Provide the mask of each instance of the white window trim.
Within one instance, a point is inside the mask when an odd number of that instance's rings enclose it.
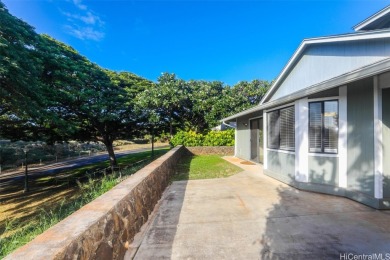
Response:
[[[295,152],[293,151],[283,150],[277,149],[267,148],[267,151],[277,152],[289,154],[295,154]]]
[[[327,153],[308,153],[308,156],[315,157],[328,157],[339,158],[339,154]]]
[[[267,114],[268,112],[272,112],[276,110],[280,110],[284,108],[290,107],[294,107],[294,111],[296,110],[295,103],[289,103],[289,104],[276,107],[271,109],[265,110],[264,109],[263,116],[263,128],[266,129],[267,129],[267,124],[265,124],[265,123],[267,119]],[[265,141],[264,145],[264,149],[266,150],[275,151],[280,151],[288,153],[292,153],[295,154],[295,152],[287,150],[279,149],[268,148],[267,145],[267,143]],[[296,112],[295,115],[295,125],[297,120],[296,116]],[[269,133],[263,133],[263,135],[267,135]],[[295,147],[297,146],[296,141],[295,139]],[[268,140],[266,139],[263,140],[266,141]]]
[[[308,167],[308,158],[309,142],[308,133],[309,131],[308,126],[309,122],[308,103],[308,98],[303,98],[295,102],[295,113],[296,117],[295,132],[296,141],[295,148],[295,180],[301,182],[309,182]]]
[[[309,109],[309,103],[321,102],[326,101],[332,101],[337,100],[338,102],[338,118],[339,128],[338,133],[339,131],[338,138],[338,149],[337,153],[316,152],[307,152],[311,155],[317,154],[316,155],[326,154],[324,155],[338,155],[340,151],[339,152],[340,136],[340,99],[337,95],[335,98],[335,96],[333,97],[328,97],[312,99],[308,99],[308,105],[307,103],[308,109],[307,111],[310,112]],[[308,123],[307,127],[309,127],[309,117],[308,119]],[[309,151],[310,147],[308,145],[308,151]],[[337,157],[335,156],[327,156],[330,157]]]

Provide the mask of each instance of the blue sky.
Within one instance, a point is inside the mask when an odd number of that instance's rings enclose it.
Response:
[[[45,33],[71,46],[92,61],[105,68],[117,71],[129,71],[154,81],[163,72],[175,73],[183,79],[219,80],[231,85],[241,80],[250,80],[257,79],[272,80],[276,78],[302,40],[306,38],[352,32],[352,27],[374,13],[390,4],[390,0],[329,0],[325,1],[315,0],[298,1],[290,0],[249,1],[163,0],[144,1],[116,0],[2,0],[12,14],[34,26],[38,33]]]

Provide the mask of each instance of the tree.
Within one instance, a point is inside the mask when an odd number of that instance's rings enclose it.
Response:
[[[1,1],[0,4],[0,126],[0,135],[10,137],[13,139],[37,138],[37,135],[32,131],[40,127],[33,119],[38,118],[45,112],[42,105],[40,74],[42,70],[42,64],[37,47],[40,42],[40,37],[31,26],[10,14]]]
[[[65,121],[67,125],[67,133],[62,133],[62,136],[83,141],[100,141],[104,143],[110,158],[111,167],[117,165],[116,158],[113,147],[114,140],[121,136],[129,136],[135,132],[138,116],[134,111],[133,99],[136,94],[143,90],[146,80],[130,73],[118,73],[102,69],[79,54],[73,48],[44,35],[44,44],[42,48],[44,59],[44,71],[42,80],[46,85],[47,92],[52,98],[47,97],[47,109],[63,120],[58,122],[60,126]]]
[[[219,103],[214,107],[219,111],[213,113],[219,113],[223,116],[220,118],[226,117],[232,114],[237,113],[244,110],[252,107],[259,104],[261,100],[270,87],[270,83],[268,81],[254,80],[250,82],[242,81],[233,86],[234,87],[225,88],[223,92],[222,97]]]
[[[26,110],[30,113],[35,113],[39,107],[39,76],[41,69],[41,63],[36,47],[40,39],[31,26],[10,14],[2,2],[0,2],[0,103],[0,115],[7,113],[11,111],[15,114],[24,115]]]
[[[151,86],[137,96],[139,107],[151,110],[158,114],[160,119],[166,122],[169,126],[169,132],[172,138],[173,135],[175,122],[176,123],[183,125],[185,116],[188,111],[188,87],[184,81],[177,78],[175,74],[163,73],[158,79],[158,83]]]
[[[181,129],[188,128],[201,132],[205,132],[222,118],[234,113],[258,104],[269,87],[269,82],[256,80],[249,82],[243,81],[232,87],[224,86],[222,82],[187,81],[177,78],[175,74],[163,73],[156,84],[128,72],[115,72],[103,69],[88,60],[71,47],[45,35],[38,35],[32,27],[9,13],[4,4],[0,3],[0,135],[15,140],[43,140],[50,143],[73,139],[83,141],[100,141],[104,143],[110,156],[111,166],[117,165],[113,145],[114,140],[121,137],[129,137],[141,134],[140,130],[150,129],[152,123],[153,128],[168,127],[171,137],[177,128]],[[157,118],[160,124],[156,123]]]
[[[34,31],[34,28],[17,18],[9,14],[3,3],[0,2],[0,126],[0,135],[15,140],[43,140],[48,141],[60,138],[60,136],[52,130],[51,123],[57,121],[56,118],[46,107],[47,102],[45,92],[45,86],[41,80],[44,66],[40,49],[42,42],[42,37]]]
[[[120,136],[129,136],[135,132],[138,116],[132,111],[135,96],[151,83],[131,73],[124,72],[120,73],[104,70],[81,55],[74,49],[46,35],[38,35],[31,26],[9,14],[3,3],[0,2],[0,121],[1,125],[0,135],[15,140],[44,140],[50,143],[60,140],[102,141],[106,146],[112,166],[116,164],[116,160],[112,145],[114,140]]]
[[[218,81],[211,81],[213,82],[198,80],[190,80],[188,83],[190,95],[189,96],[191,102],[190,111],[187,120],[190,129],[195,131],[199,133],[203,133],[208,131],[211,127],[216,126],[221,118],[219,112],[218,114],[212,113],[214,107],[217,102],[222,98],[222,94],[224,89],[223,83]]]

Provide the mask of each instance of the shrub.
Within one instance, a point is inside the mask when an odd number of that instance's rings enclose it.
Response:
[[[169,141],[170,137],[170,134],[169,133],[165,133],[164,131],[160,134],[159,139],[159,141],[164,143]]]
[[[186,131],[179,131],[171,140],[171,142],[173,146],[179,145],[192,146],[202,146],[203,144],[203,140],[204,138],[202,134],[197,134],[196,132],[192,131],[184,132]]]
[[[179,145],[190,146],[234,146],[234,129],[230,129],[225,131],[212,131],[204,135],[195,133],[194,131],[187,131],[189,132],[182,131],[178,132],[171,140],[173,146]]]
[[[228,129],[230,130],[222,131],[212,131],[205,135],[203,146],[233,146],[234,144],[235,136],[234,129]]]

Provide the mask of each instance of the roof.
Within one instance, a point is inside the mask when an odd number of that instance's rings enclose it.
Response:
[[[288,62],[271,87],[260,102],[260,105],[268,101],[272,95],[276,90],[283,82],[295,65],[299,60],[304,52],[308,46],[318,44],[328,43],[343,42],[363,40],[373,39],[390,38],[390,29],[383,30],[379,30],[373,31],[352,33],[346,34],[323,37],[304,39]]]
[[[355,33],[336,35],[323,37],[304,39],[277,78],[274,83],[264,96],[259,105],[231,116],[224,119],[221,121],[230,121],[238,117],[286,103],[306,96],[344,84],[390,70],[390,58],[385,59],[362,67],[357,69],[313,85],[284,97],[270,101],[269,100],[286,78],[309,46],[319,44],[342,42],[376,39],[390,38],[390,5],[389,5],[363,21],[354,27]]]
[[[379,29],[390,28],[390,6],[387,6],[381,10],[366,19],[355,26],[352,28],[356,31],[361,31],[374,30]]]
[[[227,122],[234,120],[239,117],[247,115],[254,112],[260,111],[285,104],[297,100],[297,99],[309,96],[318,92],[324,91],[345,84],[379,74],[390,71],[390,58],[385,59],[344,74],[328,80],[322,82],[301,90],[279,99],[259,105],[223,119],[220,121]]]

